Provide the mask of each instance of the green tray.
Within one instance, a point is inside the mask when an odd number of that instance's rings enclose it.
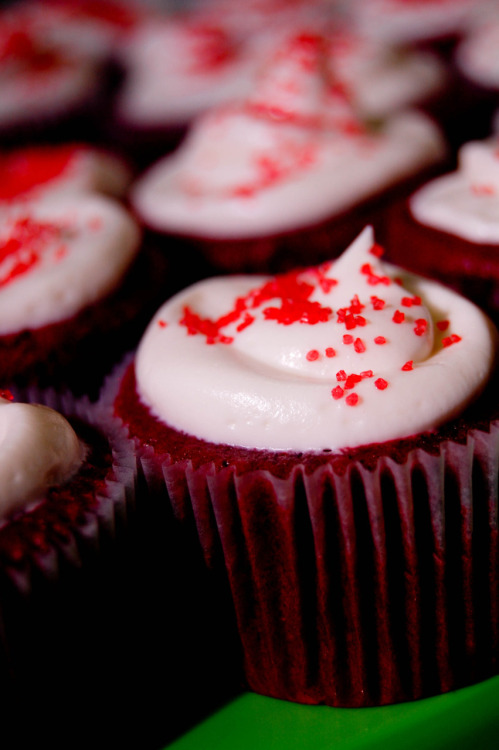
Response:
[[[473,686],[450,693],[414,702],[376,708],[352,709],[299,705],[250,693],[244,693],[184,735],[168,746],[168,750],[444,750],[499,750],[499,676]]]

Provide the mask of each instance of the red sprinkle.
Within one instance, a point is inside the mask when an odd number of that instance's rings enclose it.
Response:
[[[345,383],[345,389],[351,389],[362,380],[362,377],[359,375],[353,373],[347,376]]]
[[[370,248],[369,253],[370,253],[376,257],[381,257],[384,253],[384,248],[380,245],[376,243]]]
[[[452,334],[452,335],[443,339],[442,342],[443,347],[447,347],[457,343],[462,340],[461,337],[456,334]]]
[[[338,382],[342,382],[347,380],[347,375],[345,371],[343,370],[337,371],[336,378]]]
[[[437,328],[441,331],[445,331],[449,327],[450,323],[448,320],[444,320],[442,321],[438,321],[436,324]]]
[[[404,322],[405,318],[405,314],[402,312],[398,310],[396,310],[392,318],[393,322],[397,324],[400,324]]]
[[[343,335],[343,343],[347,345],[352,344],[354,340],[352,335],[348,334],[344,334],[346,335]]]
[[[344,393],[343,388],[342,390],[341,386],[335,386],[337,387],[333,388],[331,392],[334,399],[337,400],[343,397]]]
[[[14,397],[11,391],[7,389],[0,389],[0,397],[10,401],[14,401]]]
[[[415,322],[414,333],[418,336],[422,336],[426,333],[427,327],[427,323],[426,319],[417,319]]]
[[[359,398],[358,394],[354,393],[350,394],[346,397],[346,403],[350,406],[354,406],[358,404]]]
[[[367,371],[362,371],[360,374],[362,378],[369,378],[373,377],[373,371],[371,370],[365,370]]]
[[[167,322],[161,319],[159,320],[158,321],[158,325],[160,328],[164,328],[168,326]]]
[[[374,385],[380,390],[384,390],[388,387],[388,382],[382,378],[378,378],[375,382],[374,380]]]
[[[310,350],[306,355],[306,359],[309,361],[315,361],[319,359],[320,355],[318,350]]]
[[[402,367],[401,370],[404,371],[409,371],[413,370],[413,362],[412,360],[408,360]]]
[[[377,336],[374,340],[374,343],[378,345],[382,345],[386,343],[387,341],[385,337],[381,336]]]
[[[366,347],[363,341],[359,338],[356,338],[354,342],[354,350],[358,353],[362,353],[366,351]]]
[[[328,347],[327,349],[326,347],[325,353],[326,357],[331,358],[335,356],[336,355],[336,351],[332,347]]]
[[[380,298],[373,294],[370,298],[372,305],[374,310],[380,310],[384,308],[385,304],[386,304],[384,300]]]
[[[401,304],[406,307],[411,307],[414,305],[418,306],[421,305],[421,299],[418,295],[413,297],[403,297],[401,301]]]

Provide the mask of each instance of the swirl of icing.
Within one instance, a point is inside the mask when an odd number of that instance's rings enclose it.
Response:
[[[61,414],[46,406],[12,402],[0,396],[0,439],[2,459],[0,463],[0,517],[3,518],[25,507],[38,499],[42,499],[45,492],[49,487],[65,482],[77,471],[84,457],[84,449],[70,424]]]
[[[418,190],[410,200],[410,209],[415,219],[421,223],[454,234],[474,243],[499,244],[499,204],[498,200],[499,186],[499,142],[497,138],[484,141],[473,141],[462,146],[459,152],[458,170],[434,180]]]
[[[380,262],[371,227],[366,229],[336,262],[271,278],[242,277],[218,278],[201,282],[176,295],[161,308],[151,322],[137,351],[136,368],[138,394],[155,415],[175,428],[211,442],[274,450],[332,450],[400,438],[436,427],[456,415],[477,396],[487,381],[495,358],[495,333],[488,319],[473,304],[448,289]]]
[[[0,334],[10,333],[25,329],[32,329],[67,318],[110,292],[120,281],[139,250],[140,231],[130,215],[116,202],[103,196],[83,194],[65,197],[47,198],[35,203],[15,202],[0,209]]]

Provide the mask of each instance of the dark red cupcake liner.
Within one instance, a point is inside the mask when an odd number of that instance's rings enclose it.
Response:
[[[499,652],[498,500],[496,482],[499,464],[499,420],[475,421],[472,429],[463,422],[436,433],[335,454],[285,454],[281,460],[270,454],[204,443],[160,424],[137,402],[134,406],[129,369],[115,403],[117,412],[135,437],[150,491],[171,503],[178,518],[199,537],[207,563],[216,570],[223,567],[228,576],[242,644],[248,686],[258,693],[299,702],[353,707],[378,705],[419,698],[453,689],[497,673]]]

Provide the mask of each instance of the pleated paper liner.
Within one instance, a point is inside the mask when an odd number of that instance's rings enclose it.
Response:
[[[471,683],[497,672],[499,621],[497,485],[499,454],[499,421],[475,423],[475,429],[467,428],[465,419],[436,433],[337,454],[273,454],[210,444],[179,433],[154,419],[133,395],[133,373],[129,368],[116,403],[118,415],[128,414],[130,432],[138,435],[142,465],[151,491],[173,505],[176,515],[197,533],[209,566],[227,570],[243,648],[248,687],[263,694],[300,702],[347,706],[378,705],[423,697]],[[487,412],[487,398],[480,402]]]

